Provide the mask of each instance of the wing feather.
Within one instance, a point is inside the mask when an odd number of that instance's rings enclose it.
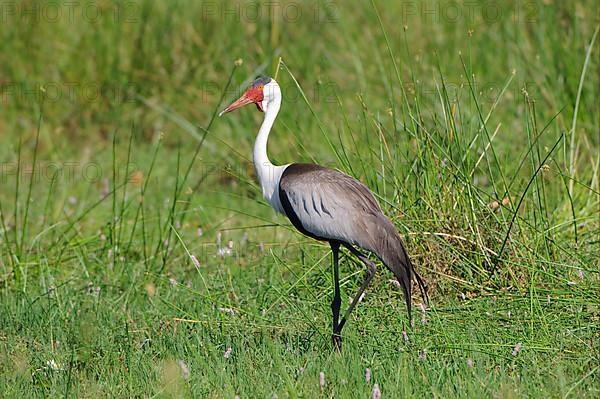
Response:
[[[363,183],[341,172],[316,165],[304,164],[292,164],[286,168],[280,180],[279,189],[280,198],[286,214],[295,226],[312,237],[324,240],[338,240],[360,245],[364,247],[365,242],[360,237],[366,238],[369,232],[364,229],[372,223],[367,223],[367,219],[377,218],[382,215],[381,208],[371,192]]]

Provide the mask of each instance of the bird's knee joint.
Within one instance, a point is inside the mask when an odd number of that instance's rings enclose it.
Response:
[[[375,275],[377,271],[377,267],[376,266],[373,262],[369,261],[367,264],[368,268],[368,272],[370,276],[374,276]]]
[[[335,296],[332,301],[331,304],[331,309],[334,310],[339,310],[339,309],[341,305],[341,299],[339,296]]]

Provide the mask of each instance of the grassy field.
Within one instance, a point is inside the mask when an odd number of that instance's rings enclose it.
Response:
[[[0,397],[205,397],[209,398],[362,397],[482,397],[600,397],[600,114],[599,9],[596,0],[482,3],[357,1],[255,2],[138,1],[106,2],[3,1],[1,6],[0,55],[1,113],[0,122]],[[431,288],[428,309],[415,294],[415,325],[409,326],[402,296],[388,271],[381,269],[345,328],[343,354],[332,351],[330,302],[333,290],[330,247],[301,236],[263,201],[249,158],[262,115],[252,107],[218,119],[214,116],[258,74],[276,76],[284,92],[283,106],[269,144],[273,162],[313,161],[345,171],[369,185],[403,236],[415,264]],[[344,308],[364,278],[364,267],[343,255],[341,271]]]

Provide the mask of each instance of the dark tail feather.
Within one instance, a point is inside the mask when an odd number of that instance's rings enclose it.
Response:
[[[424,301],[428,304],[427,286],[419,274],[414,269],[414,267],[405,249],[404,245],[393,224],[389,222],[391,226],[387,230],[385,235],[380,242],[380,247],[378,252],[378,256],[390,271],[394,274],[401,285],[405,299],[409,316],[409,320],[412,320],[411,289],[411,284],[412,276],[414,275]]]

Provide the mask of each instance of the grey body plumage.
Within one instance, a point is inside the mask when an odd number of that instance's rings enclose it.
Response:
[[[411,317],[411,280],[414,275],[422,292],[426,290],[421,278],[415,271],[401,239],[394,225],[383,213],[380,206],[371,192],[363,183],[341,172],[311,164],[291,164],[284,171],[279,182],[279,197],[285,213],[297,229],[306,235],[319,240],[327,241],[335,245],[356,246],[375,254],[396,277],[401,285],[405,297],[409,318]],[[367,264],[369,269],[375,265]]]

